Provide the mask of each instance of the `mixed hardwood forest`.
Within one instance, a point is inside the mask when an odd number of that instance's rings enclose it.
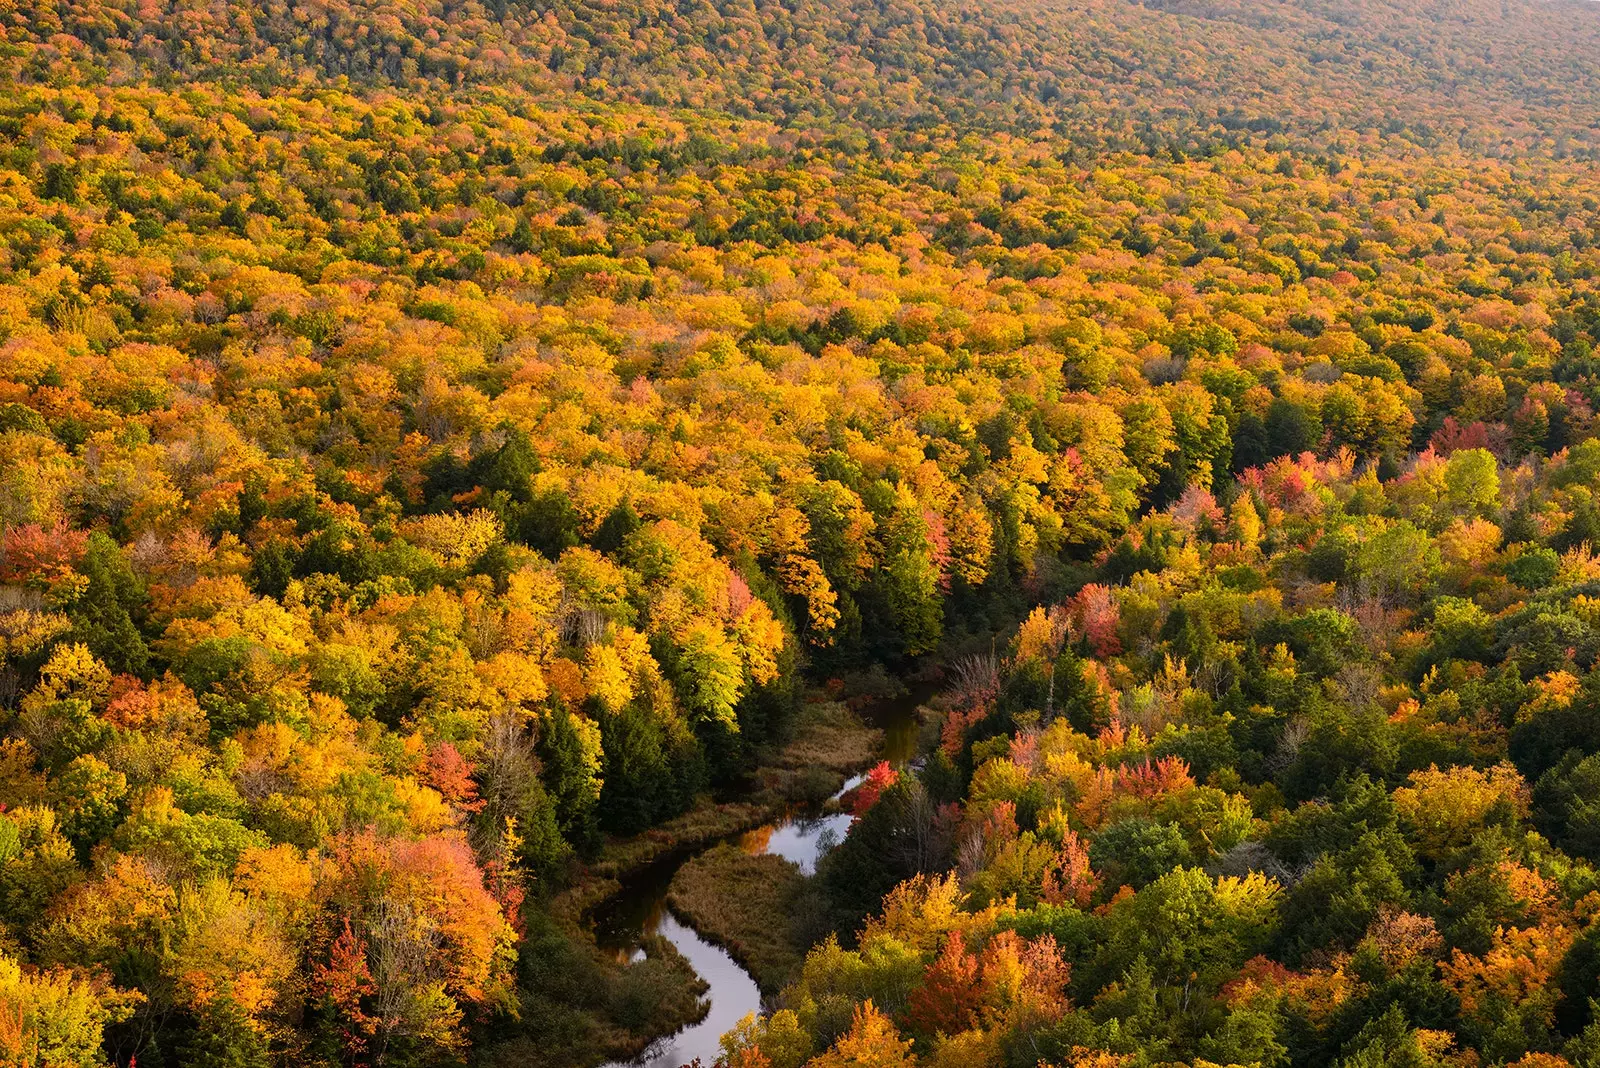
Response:
[[[770,1004],[722,1042],[728,1068],[872,1065],[1050,1068],[1600,1068],[1600,44],[1600,7],[1528,0],[540,0],[0,0],[0,1064],[22,1068],[597,1065],[696,1017],[699,980],[663,940],[631,963],[601,953],[584,917],[629,870],[668,850],[721,839],[875,759],[849,706],[911,674],[942,676],[916,762],[879,765],[847,799],[856,821],[812,877],[726,849],[695,861],[693,914],[755,970]]]

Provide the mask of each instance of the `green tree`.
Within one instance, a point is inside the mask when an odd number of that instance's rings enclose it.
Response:
[[[1181,830],[1172,824],[1157,822],[1145,817],[1134,817],[1111,824],[1095,835],[1090,846],[1090,860],[1094,870],[1101,872],[1108,887],[1127,884],[1139,889],[1191,860],[1189,846]]]
[[[271,1063],[267,1039],[231,998],[219,997],[209,1002],[198,1014],[193,1031],[179,1051],[183,1063],[194,1068],[267,1068]]]
[[[539,752],[545,771],[544,780],[554,803],[559,827],[566,840],[586,847],[595,843],[598,833],[597,809],[602,787],[599,729],[591,722],[559,708],[551,713],[540,737]]]
[[[127,791],[126,777],[122,772],[111,769],[104,761],[92,755],[83,755],[72,760],[49,784],[62,831],[82,856],[87,856],[90,847],[108,836],[121,820]]]
[[[149,663],[149,650],[136,622],[143,614],[147,598],[144,585],[133,572],[117,544],[106,534],[98,531],[91,534],[78,570],[88,582],[71,610],[75,638],[85,643],[95,655],[114,671],[140,674]]]
[[[1450,456],[1444,475],[1447,501],[1459,514],[1489,516],[1499,508],[1500,483],[1497,460],[1487,449],[1459,449]]]
[[[1281,908],[1280,945],[1289,960],[1297,960],[1305,954],[1333,945],[1352,946],[1365,932],[1381,906],[1403,907],[1410,901],[1404,878],[1409,857],[1404,844],[1368,831],[1349,849],[1323,856],[1285,898]]]

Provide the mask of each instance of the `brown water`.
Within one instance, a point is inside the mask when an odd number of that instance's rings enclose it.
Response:
[[[670,941],[708,984],[709,1009],[704,1020],[658,1040],[634,1061],[613,1063],[604,1068],[680,1068],[698,1058],[705,1068],[712,1068],[720,1054],[719,1039],[746,1015],[763,1010],[760,992],[752,977],[724,950],[710,943],[671,913],[665,901],[669,885],[678,868],[700,850],[667,856],[623,880],[620,891],[590,913],[599,946],[627,962],[643,959],[642,939],[654,933]],[[750,854],[773,853],[793,862],[806,875],[814,874],[818,861],[846,835],[853,817],[824,805],[795,809],[778,821],[737,836],[734,840]],[[918,709],[935,691],[931,684],[920,684],[904,696],[868,709],[864,717],[885,732],[880,757],[901,766],[915,759],[920,726]],[[849,778],[830,802],[859,784],[861,775]]]

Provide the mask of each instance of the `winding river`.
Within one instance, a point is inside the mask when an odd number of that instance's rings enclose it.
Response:
[[[712,1068],[720,1054],[719,1039],[746,1015],[763,1009],[757,982],[724,950],[710,943],[671,913],[666,903],[668,888],[679,867],[701,850],[669,856],[626,878],[620,891],[591,914],[598,945],[622,959],[639,960],[645,955],[640,943],[650,934],[660,935],[672,943],[708,985],[709,1012],[701,1021],[654,1042],[640,1057],[628,1062],[614,1062],[604,1068],[679,1068],[699,1058],[704,1068]],[[847,833],[852,816],[820,807],[792,811],[782,819],[737,836],[740,847],[753,854],[774,853],[796,864],[806,876],[814,873],[819,859]],[[881,758],[899,766],[915,758],[919,728],[918,707],[931,695],[931,687],[918,686],[904,697],[881,703],[866,713],[866,718],[885,732]],[[853,789],[863,778],[859,775],[850,777],[830,801]]]

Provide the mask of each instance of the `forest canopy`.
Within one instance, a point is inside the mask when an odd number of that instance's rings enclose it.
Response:
[[[728,1066],[945,1065],[1600,1068],[1600,357],[1600,11],[1572,2],[761,2],[0,2],[0,920],[0,1063],[24,1068],[598,1062],[650,1036],[673,958],[605,972],[571,905],[621,850],[747,794],[831,693],[916,670],[943,674],[922,761],[868,775],[849,834],[806,883],[820,934],[770,1008],[724,1040]]]

